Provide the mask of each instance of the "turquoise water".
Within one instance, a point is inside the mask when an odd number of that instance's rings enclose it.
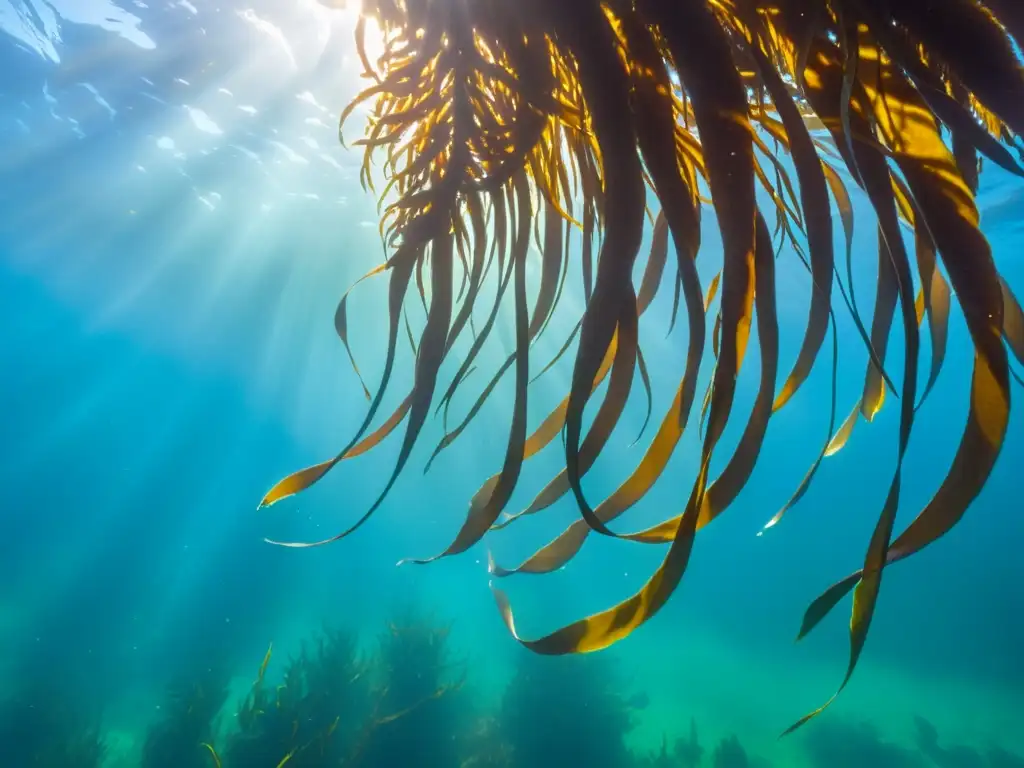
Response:
[[[744,766],[723,744],[735,737],[756,766],[1019,766],[1024,764],[1024,572],[1018,474],[1024,455],[1024,417],[1015,410],[997,472],[960,526],[935,546],[889,570],[864,660],[850,686],[826,714],[790,738],[777,739],[784,727],[831,695],[846,665],[846,605],[805,641],[792,642],[808,600],[860,564],[895,459],[897,410],[890,401],[872,425],[860,422],[847,448],[825,462],[805,499],[773,530],[757,533],[795,489],[827,436],[830,372],[826,353],[798,397],[774,418],[754,477],[728,513],[700,534],[684,585],[657,617],[610,651],[573,659],[532,658],[509,637],[489,592],[488,550],[501,565],[515,565],[579,515],[569,500],[495,535],[463,555],[422,567],[395,562],[439,553],[456,533],[473,491],[501,465],[512,389],[505,379],[469,430],[421,475],[443,423],[433,419],[388,501],[365,527],[346,541],[312,551],[280,549],[263,538],[323,539],[358,519],[390,474],[400,439],[342,465],[308,494],[257,512],[258,499],[282,475],[335,454],[359,425],[367,405],[330,320],[341,293],[382,258],[373,199],[357,184],[361,152],[338,145],[335,118],[359,86],[348,14],[333,14],[314,4],[152,3],[103,0],[1,0],[0,10],[0,290],[3,429],[0,438],[0,766],[29,766],[30,748],[99,731],[109,766],[212,766],[209,742],[228,766],[272,767],[334,715],[329,702],[295,712],[301,736],[268,737],[266,724],[245,732],[246,697],[272,642],[263,688],[274,698],[290,660],[328,629],[346,632],[355,646],[329,645],[351,669],[307,668],[325,690],[356,700],[338,709],[337,742],[347,749],[378,719],[354,765],[498,765],[506,752],[516,766],[632,765],[696,731],[708,767]],[[555,575],[504,579],[522,634],[534,637],[631,595],[661,561],[662,549],[591,538],[579,556]],[[949,466],[966,413],[970,351],[961,317],[954,311],[944,372],[919,416],[906,465],[901,523],[929,499]],[[982,176],[983,224],[1007,281],[1024,296],[1024,186],[989,167]],[[654,419],[661,419],[683,369],[686,326],[665,338],[672,292],[664,288],[640,327],[654,388]],[[638,393],[585,485],[589,498],[602,499],[633,469],[657,423],[633,446],[647,407]],[[380,375],[385,284],[371,282],[352,295],[349,320],[354,354],[371,387]],[[621,525],[634,531],[682,510],[699,444],[685,438],[663,479]],[[810,280],[791,253],[778,259],[783,368],[794,361],[806,317]],[[866,359],[848,316],[840,315],[839,414],[858,398]],[[873,300],[875,253],[870,208],[857,198],[858,303],[866,315]],[[553,357],[583,307],[579,275],[573,271],[555,319],[535,348],[537,361]],[[510,510],[522,509],[561,466],[561,449],[553,445],[527,463]],[[459,417],[513,344],[507,313],[453,413]],[[532,428],[569,390],[569,358],[537,382],[529,403]],[[749,354],[725,448],[735,447],[758,382],[757,354]],[[715,221],[708,211],[699,268],[705,286],[719,267]],[[335,765],[309,747],[292,756],[295,765]],[[84,765],[65,751],[45,765]],[[411,355],[404,355],[395,381],[409,380]],[[404,393],[396,385],[384,407],[389,413]],[[889,359],[902,357],[896,332]]]

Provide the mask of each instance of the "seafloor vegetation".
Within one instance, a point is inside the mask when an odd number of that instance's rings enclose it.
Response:
[[[705,743],[699,732],[699,715],[664,735],[660,747],[643,755],[630,749],[626,736],[648,715],[648,698],[620,673],[611,657],[601,654],[552,659],[522,652],[503,694],[491,706],[483,706],[469,666],[452,650],[445,627],[411,610],[390,621],[370,643],[361,644],[354,631],[328,627],[310,637],[291,657],[269,648],[262,661],[253,658],[253,682],[244,697],[230,695],[230,675],[220,666],[203,665],[195,680],[170,683],[145,731],[128,751],[111,748],[103,727],[102,702],[85,700],[51,685],[21,683],[0,706],[0,736],[5,766],[28,768],[312,768],[335,766],[358,768],[540,768],[584,765],[588,768],[771,768],[772,762],[749,752],[737,735]],[[994,745],[982,750],[946,742],[931,723],[917,716],[913,721],[918,739],[912,747],[891,742],[868,725],[829,718],[809,729],[799,742],[807,768],[1024,768],[1024,758]]]

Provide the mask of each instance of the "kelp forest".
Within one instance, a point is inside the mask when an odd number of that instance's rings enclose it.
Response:
[[[471,666],[451,648],[449,628],[415,609],[404,609],[364,643],[346,628],[326,627],[308,637],[293,653],[281,654],[272,644],[262,658],[253,658],[248,682],[239,688],[225,665],[209,667],[207,659],[196,659],[196,676],[169,682],[144,731],[127,741],[104,730],[102,701],[85,699],[74,706],[56,680],[45,686],[37,678],[0,704],[0,742],[5,746],[5,764],[22,768],[361,768],[392,766],[435,766],[439,768],[559,768],[574,764],[597,768],[781,768],[795,763],[751,753],[736,734],[705,740],[699,711],[662,736],[659,747],[636,746],[629,734],[648,716],[648,697],[623,674],[628,667],[604,653],[552,660],[522,651],[516,657],[509,680],[495,702],[483,705]],[[800,768],[1023,768],[1024,758],[994,744],[983,750],[947,742],[926,719],[906,715],[915,739],[909,746],[892,740],[868,723],[828,718],[797,736]]]

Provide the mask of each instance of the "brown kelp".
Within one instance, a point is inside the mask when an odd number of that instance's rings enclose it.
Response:
[[[377,501],[350,527],[322,544],[349,536],[378,508],[406,464],[432,408],[446,413],[446,430],[434,456],[457,440],[509,367],[514,371],[515,396],[503,466],[473,495],[466,520],[442,557],[463,552],[495,527],[541,510],[571,492],[582,518],[515,570],[492,565],[494,575],[549,572],[571,559],[591,532],[636,542],[670,544],[663,563],[639,591],[622,603],[538,639],[519,638],[507,598],[495,591],[507,627],[525,647],[541,654],[562,654],[600,650],[629,634],[664,606],[686,569],[696,532],[733,502],[753,471],[770,419],[805,383],[831,332],[833,399],[829,433],[817,459],[771,525],[804,495],[822,459],[842,448],[859,418],[872,421],[889,392],[899,400],[898,459],[861,569],[832,587],[809,607],[801,634],[813,628],[849,591],[854,591],[847,684],[871,624],[885,566],[928,547],[957,523],[989,477],[1008,427],[1012,355],[1024,363],[1024,314],[999,272],[980,226],[975,197],[981,158],[1020,176],[1024,125],[1024,74],[1015,44],[1024,40],[1024,19],[1012,0],[506,0],[365,0],[355,42],[368,84],[341,116],[342,123],[361,105],[369,108],[361,182],[382,201],[380,234],[391,256],[368,275],[388,276],[388,340],[379,384],[360,428],[337,456],[279,481],[262,501],[266,506],[310,487],[341,461],[364,453],[406,424],[397,463]],[[638,372],[649,397],[650,385],[638,339],[638,322],[666,279],[670,244],[675,252],[673,324],[680,301],[689,317],[686,366],[673,401],[636,470],[605,500],[593,507],[580,484],[618,423]],[[938,492],[904,532],[894,537],[903,463],[916,413],[942,368],[953,295],[957,297],[975,350],[964,435]],[[691,418],[712,306],[714,367],[703,399],[700,461],[682,513],[648,530],[618,534],[607,526],[645,495],[661,475]],[[549,326],[572,258],[580,262],[586,308],[558,356],[577,342],[569,395],[531,432],[526,424],[532,345]],[[804,261],[812,283],[807,322],[797,357],[780,389],[773,261],[784,251]],[[501,306],[514,307],[515,348],[456,427],[447,429],[448,406],[475,366]],[[863,321],[852,289],[853,213],[849,180],[868,198],[876,216],[878,279],[870,325]],[[835,428],[836,310],[851,314],[869,357],[861,398],[839,429]],[[711,461],[728,420],[754,321],[762,374],[756,401],[738,445],[718,477],[711,477]],[[414,381],[398,408],[371,432],[392,379],[406,299],[414,290],[428,315],[415,346]],[[563,433],[564,467],[525,510],[501,521],[525,462]],[[705,291],[696,273],[701,205],[713,205],[724,248],[721,273]],[[904,337],[901,382],[886,373],[889,336],[898,316]],[[639,287],[633,283],[650,202],[655,233]],[[438,380],[443,363],[462,336],[470,343],[447,387]],[[920,327],[924,322],[932,344],[926,384],[919,392]],[[540,254],[539,285],[530,297],[525,272],[533,236]],[[346,293],[336,311],[336,328],[350,356]],[[371,24],[381,31],[382,53],[371,61],[364,41]],[[606,379],[599,410],[584,435],[584,409]],[[478,328],[470,316],[491,301],[487,321]],[[846,255],[834,253],[833,233],[841,226]],[[482,291],[491,271],[498,276],[493,300]],[[385,185],[377,192],[371,166],[376,157]]]

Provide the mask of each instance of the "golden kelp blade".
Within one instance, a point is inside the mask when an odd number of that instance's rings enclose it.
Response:
[[[704,333],[698,327],[691,327],[691,352],[688,356],[687,367],[674,399],[644,456],[630,477],[619,486],[613,494],[595,508],[594,516],[604,524],[613,521],[641,499],[653,486],[665,469],[684,431],[696,391],[697,371],[702,353]],[[562,567],[580,550],[591,529],[584,519],[573,523],[555,539],[514,569],[503,568],[494,561],[493,557],[489,558],[489,571],[493,576],[502,577],[518,573],[547,573]],[[694,305],[689,313],[701,316],[706,312],[716,290],[719,276],[715,276],[703,305],[693,302],[687,293],[687,302]],[[495,528],[504,527],[525,514],[519,513]]]
[[[675,519],[677,523],[670,537],[671,546],[663,562],[639,592],[614,607],[576,622],[536,640],[524,640],[517,632],[511,606],[505,594],[492,586],[492,590],[508,630],[525,647],[539,653],[551,655],[596,651],[606,647],[629,634],[656,614],[679,584],[688,564],[705,494],[709,461],[714,446],[721,433],[720,400],[716,397],[711,418],[712,426],[707,435],[702,452],[702,466],[684,513]],[[763,219],[759,217],[757,239],[757,285],[761,292],[758,314],[759,339],[763,344],[762,357],[769,372],[763,379],[773,381],[761,398],[760,411],[765,423],[771,412],[778,351],[774,288],[774,259],[770,237]],[[726,340],[724,346],[734,352],[725,357],[721,375],[729,376],[735,364],[728,362],[736,359],[733,344]],[[741,443],[736,456],[746,456]],[[737,481],[742,486],[744,479]]]
[[[268,492],[264,506],[309,488],[342,460],[366,452],[406,422],[399,458],[376,504],[336,540],[350,534],[380,505],[407,461],[430,412],[444,415],[444,434],[430,462],[463,434],[510,367],[516,378],[503,467],[478,487],[459,533],[440,557],[464,551],[490,532],[551,507],[570,490],[582,518],[514,570],[489,562],[493,576],[550,572],[574,557],[591,531],[634,542],[671,544],[664,561],[640,591],[619,605],[524,645],[542,654],[594,651],[622,639],[663,607],[684,574],[697,531],[727,509],[753,474],[773,414],[800,395],[832,330],[832,385],[828,437],[794,494],[767,523],[773,525],[804,496],[822,461],[845,446],[859,420],[872,421],[888,396],[900,406],[897,463],[860,571],[835,584],[807,609],[803,635],[856,586],[850,632],[849,681],[864,646],[887,565],[914,553],[951,530],[986,483],[1001,448],[1009,417],[1010,354],[1024,364],[1024,314],[980,231],[974,198],[982,159],[1021,177],[1024,71],[1013,43],[1024,39],[1024,14],[1016,0],[666,0],[521,0],[364,0],[363,9],[383,31],[384,51],[376,62],[367,58],[365,21],[356,25],[357,51],[369,85],[340,116],[344,122],[359,103],[368,106],[361,184],[375,193],[373,167],[382,169],[380,237],[394,255],[374,272],[389,272],[388,343],[383,374],[361,429],[334,459],[297,472]],[[676,252],[670,332],[682,297],[687,311],[687,361],[672,404],[634,472],[596,509],[586,499],[582,479],[605,451],[639,377],[649,414],[654,394],[639,338],[669,261],[669,244]],[[912,424],[938,379],[947,352],[953,296],[959,300],[976,353],[967,423],[954,463],[932,501],[902,535],[892,538]],[[690,419],[711,311],[713,369],[700,415],[701,459],[682,513],[637,533],[617,534],[607,526],[641,500],[664,472]],[[780,387],[773,259],[797,257],[811,276],[809,308],[795,360]],[[729,419],[755,314],[762,378],[738,445],[717,479],[709,476],[712,456]],[[856,405],[836,430],[837,312],[851,316],[868,360]],[[515,346],[452,430],[448,413],[472,371],[479,367],[501,308],[515,306]],[[558,353],[529,379],[531,345],[554,321],[574,258],[580,261],[584,306],[567,324]],[[519,514],[504,513],[524,463],[564,431],[564,465]],[[525,420],[528,386],[572,351],[578,344],[567,396],[530,432]],[[416,361],[412,391],[381,427],[369,432],[391,378],[402,321]],[[723,246],[723,268],[703,297],[698,272],[701,204],[714,205]],[[874,253],[855,253],[850,178],[873,207],[864,225],[878,231]],[[870,324],[860,313],[854,290],[854,260],[866,259],[878,274]],[[888,375],[885,360],[897,316],[903,331],[902,381]],[[351,348],[345,294],[336,312],[335,327],[367,397]],[[467,327],[474,339],[449,383],[438,380]],[[428,317],[417,338],[404,309],[410,285]],[[634,274],[647,218],[654,220],[651,251],[638,286]],[[919,393],[920,328],[927,321],[931,361]],[[497,289],[484,324],[474,312],[492,273]],[[509,602],[495,591],[508,631],[519,639]],[[842,226],[846,270],[838,266],[833,239]],[[598,415],[585,431],[583,412],[600,395]],[[764,214],[756,209],[755,191],[766,199]],[[522,278],[528,268],[539,276],[535,286]]]
[[[1018,362],[1024,366],[1024,311],[1005,279],[999,278],[1003,301],[1003,334],[1009,348]]]
[[[989,400],[982,405],[982,423],[990,449],[979,453],[966,473],[955,477],[968,499],[973,499],[980,487],[973,489],[972,479],[989,475],[986,457],[999,450],[1006,429],[1009,407],[1005,349],[999,340],[992,344],[993,330],[997,340],[1002,331],[1002,299],[997,283],[993,291],[993,275],[986,280],[988,246],[978,230],[978,217],[970,187],[965,182],[950,151],[944,145],[937,124],[907,80],[876,48],[878,81],[861,82],[867,96],[876,106],[877,128],[885,144],[893,149],[895,160],[916,200],[919,214],[924,219],[963,300],[968,323],[976,347],[985,357],[984,370],[1002,369],[1002,375],[996,374],[995,387],[986,387]],[[890,539],[896,512],[894,493],[899,488],[898,473],[881,519],[872,540],[856,589],[850,627],[851,645],[850,661],[840,691],[851,677],[864,644],[878,596],[883,567],[890,561]],[[916,367],[906,369],[899,459],[904,454],[912,414],[909,409]],[[909,271],[903,258],[901,284],[905,284],[901,298],[907,330],[916,329],[909,304]],[[831,701],[798,721],[787,732],[794,730],[827,707]],[[907,364],[916,366],[916,347],[913,359],[908,356]],[[978,304],[968,305],[974,291]],[[962,272],[970,259],[970,272]],[[876,97],[884,91],[884,102]],[[877,212],[880,205],[872,199]],[[857,44],[864,45],[862,36]]]
[[[408,412],[412,396],[406,398],[385,422],[376,430],[354,446],[335,458],[301,470],[281,480],[271,488],[260,502],[260,507],[266,507],[309,488],[341,461],[361,455],[377,445],[393,432]]]
[[[222,768],[222,762],[215,748],[209,743],[204,742],[200,745],[205,748],[209,754],[215,768]]]
[[[463,552],[482,538],[501,513],[511,496],[519,477],[524,460],[524,447],[526,440],[527,392],[529,381],[529,347],[531,335],[537,333],[537,327],[528,320],[526,281],[526,251],[524,247],[516,254],[514,286],[516,346],[515,396],[513,417],[507,444],[504,466],[491,491],[485,498],[483,506],[472,507],[462,528],[450,546],[439,555],[423,560],[409,560],[408,562],[424,563]]]

